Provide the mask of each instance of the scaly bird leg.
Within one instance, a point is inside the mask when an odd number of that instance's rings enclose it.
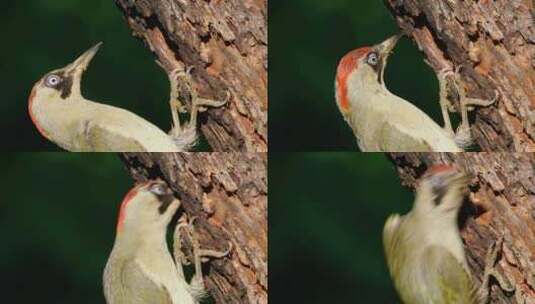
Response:
[[[495,267],[501,255],[500,254],[503,248],[503,241],[504,239],[503,236],[491,245],[486,255],[485,262],[485,267],[481,285],[477,293],[478,298],[481,300],[481,303],[485,304],[489,303],[490,297],[490,278],[493,277],[504,291],[511,293],[515,292],[515,287],[510,284],[499,272],[497,272]]]
[[[192,217],[189,222],[185,224],[181,224],[181,229],[183,226],[188,233],[192,243],[193,251],[193,255],[195,268],[195,272],[190,282],[189,287],[190,292],[195,299],[199,300],[203,298],[206,294],[205,287],[202,274],[202,266],[203,258],[211,257],[212,258],[220,258],[224,257],[228,255],[232,249],[232,243],[229,242],[229,249],[223,252],[214,250],[201,249],[196,235],[194,229],[193,223],[197,217]]]
[[[171,86],[170,102],[173,124],[172,135],[178,135],[181,133],[182,129],[179,118],[179,113],[186,113],[186,108],[180,99],[180,95],[181,91],[190,93],[191,98],[191,109],[189,125],[190,128],[196,126],[198,112],[203,112],[207,110],[207,107],[221,107],[229,101],[231,96],[228,90],[225,100],[212,100],[198,97],[197,91],[193,87],[191,79],[191,72],[194,67],[189,67],[184,71],[180,69],[175,69],[169,73],[169,78]]]
[[[454,84],[456,88],[459,95],[459,99],[461,116],[461,122],[457,129],[456,133],[455,140],[460,146],[469,146],[473,143],[473,139],[470,131],[470,127],[468,117],[468,111],[474,110],[475,106],[481,107],[485,107],[493,104],[497,100],[498,96],[498,91],[495,91],[495,97],[491,100],[487,100],[475,98],[470,98],[466,96],[466,92],[463,86],[459,84],[460,80],[459,71],[462,66],[458,66],[454,74]]]
[[[180,90],[182,82],[180,81],[189,74],[192,68],[187,69],[189,70],[184,71],[180,69],[175,69],[168,74],[169,79],[170,83],[170,100],[169,102],[171,110],[173,125],[171,131],[171,136],[176,138],[182,133],[182,129],[179,116],[181,112],[182,113],[186,112],[185,106],[180,99]]]
[[[196,126],[198,112],[203,112],[207,110],[206,106],[207,107],[221,107],[229,101],[231,96],[229,91],[227,91],[227,95],[225,100],[214,100],[202,98],[198,97],[196,90],[190,88],[191,96],[191,103],[192,101],[190,119],[189,123],[190,127]],[[190,73],[187,74],[188,79],[185,81],[191,86]]]
[[[181,229],[188,226],[187,218],[186,214],[183,214],[178,221],[174,231],[174,235],[173,254],[175,261],[176,266],[180,276],[185,279],[182,265],[189,265],[189,262],[182,251],[182,245],[181,247],[182,238]]]
[[[174,141],[179,151],[189,151],[195,144],[197,140],[196,122],[199,111],[205,111],[207,106],[214,107],[219,107],[225,104],[230,98],[230,93],[227,93],[227,98],[223,101],[217,101],[198,97],[197,92],[192,84],[191,77],[191,71],[194,67],[190,67],[185,70],[179,69],[175,69],[169,73],[169,78],[171,86],[170,102],[173,124],[170,134]],[[183,101],[191,98],[191,110],[189,123],[181,126],[179,117],[180,113],[185,113],[187,110]]]
[[[449,112],[453,110],[453,106],[451,102],[448,98],[447,81],[446,77],[453,74],[453,73],[450,69],[446,68],[437,73],[437,78],[439,82],[439,100],[442,114],[444,122],[444,129],[450,136],[454,137],[454,133],[449,115]]]

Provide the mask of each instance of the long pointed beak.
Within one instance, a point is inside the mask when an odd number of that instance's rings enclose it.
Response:
[[[402,36],[402,34],[398,34],[396,35],[395,35],[382,42],[378,47],[379,51],[384,55],[387,56],[390,54],[397,43]]]
[[[79,76],[84,71],[85,71],[91,61],[98,51],[100,47],[100,46],[104,43],[100,42],[95,45],[85,52],[72,63],[68,66],[66,70],[69,72],[67,73],[73,73],[78,75]]]
[[[404,34],[398,34],[393,36],[392,36],[378,45],[377,44],[376,48],[382,58],[381,68],[379,76],[379,80],[383,85],[384,87],[384,72],[387,64],[388,58],[396,44],[403,35]]]

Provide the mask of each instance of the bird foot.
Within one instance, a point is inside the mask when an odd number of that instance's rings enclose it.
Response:
[[[496,269],[496,265],[501,257],[501,253],[503,249],[504,236],[500,236],[498,240],[493,243],[487,252],[485,260],[485,267],[481,285],[477,292],[477,296],[481,301],[481,303],[485,304],[489,303],[491,294],[490,277],[494,278],[501,289],[508,293],[515,293],[515,287],[500,273]]]

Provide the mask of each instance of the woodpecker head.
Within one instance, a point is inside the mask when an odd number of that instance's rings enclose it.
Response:
[[[425,212],[436,211],[442,213],[450,214],[456,216],[462,205],[464,195],[467,193],[468,189],[467,187],[470,180],[470,176],[450,165],[441,164],[430,167],[423,175],[419,181],[417,188],[417,197],[415,203],[414,209]]]
[[[117,235],[122,234],[124,231],[138,233],[142,231],[155,229],[159,231],[162,229],[165,231],[180,204],[179,200],[175,198],[170,188],[164,183],[160,181],[149,181],[136,186],[127,193],[121,205],[117,225]]]
[[[81,90],[80,86],[82,77],[84,72],[102,44],[101,41],[84,53],[72,63],[62,68],[50,72],[43,76],[40,80],[36,82],[32,89],[29,99],[29,112],[32,120],[41,133],[44,133],[36,119],[34,109],[36,102],[41,104],[38,106],[46,107],[52,103],[57,103],[68,102],[69,98],[81,96]],[[46,134],[42,134],[47,137]]]
[[[384,72],[389,55],[399,39],[402,35],[394,35],[378,45],[367,47],[362,47],[349,52],[339,61],[335,82],[335,94],[338,107],[344,116],[351,111],[352,105],[356,100],[356,96],[363,90],[369,90],[375,88],[384,88]]]

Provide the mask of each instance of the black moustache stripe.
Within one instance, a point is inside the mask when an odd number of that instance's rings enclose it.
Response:
[[[158,209],[158,210],[160,214],[164,214],[168,208],[170,204],[174,201],[174,196],[171,194],[167,194],[163,195],[158,195],[158,200],[160,201],[160,205]]]
[[[437,207],[441,202],[445,195],[447,191],[447,187],[445,186],[440,186],[438,187],[433,187],[433,191],[435,194],[436,195],[435,200],[434,202]]]
[[[377,75],[377,82],[381,82],[382,70],[384,64],[384,60],[383,56],[381,56],[377,65],[373,66],[373,69],[376,71]]]
[[[59,85],[58,88],[61,92],[61,98],[64,99],[68,98],[71,94],[72,93],[73,77],[72,75],[67,75]]]

